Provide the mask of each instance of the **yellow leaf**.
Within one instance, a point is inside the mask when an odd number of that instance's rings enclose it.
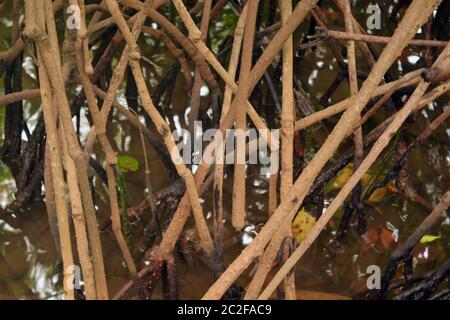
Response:
[[[392,183],[393,182],[389,182],[387,186],[383,188],[378,188],[372,193],[368,199],[370,202],[375,203],[381,202],[386,196],[394,190],[394,187]]]
[[[440,238],[440,236],[430,235],[427,234],[425,235],[420,239],[420,243],[423,244],[431,243],[432,242]]]
[[[332,184],[333,188],[336,189],[341,189],[349,179],[351,176],[353,172],[353,165],[351,164],[349,164],[339,172],[339,173],[334,180]]]
[[[337,176],[336,176],[331,184],[331,189],[341,189],[347,182],[353,174],[353,164],[351,163],[341,170]],[[385,196],[395,190],[394,186],[391,181],[385,188],[379,188],[374,191],[370,196],[368,200],[373,203],[377,203],[383,200]],[[372,172],[367,172],[361,177],[361,182],[363,187],[367,186],[371,180],[373,176]],[[384,176],[382,175],[378,177],[376,182],[381,182],[384,180]]]
[[[308,212],[303,209],[297,214],[297,215],[292,224],[292,232],[297,241],[297,243],[299,243],[304,240],[307,234],[312,228],[316,222],[313,216],[311,216]]]
[[[353,164],[351,163],[342,169],[333,181],[332,185],[333,189],[340,189],[345,185],[352,175],[353,173]],[[369,172],[366,172],[361,179],[363,186],[367,185],[367,183],[371,180],[372,176]]]
[[[354,164],[350,163],[340,171],[332,183],[332,188],[335,189],[340,189],[345,185],[352,175],[353,173],[353,165]],[[369,171],[362,176],[361,181],[362,185],[365,186],[369,183],[373,176],[373,175],[374,174]],[[380,182],[384,180],[384,176],[382,175],[378,177],[377,182]]]
[[[361,182],[363,186],[365,186],[369,183],[372,178],[372,175],[368,172],[366,172],[361,179]]]

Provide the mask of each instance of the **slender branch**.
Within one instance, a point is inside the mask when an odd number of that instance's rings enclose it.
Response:
[[[32,99],[38,97],[40,97],[40,89],[29,89],[18,92],[16,92],[0,96],[0,107],[2,106],[6,106],[14,102],[22,100]]]
[[[300,130],[308,127],[318,122],[341,112],[344,111],[351,106],[351,100],[352,99],[348,98],[338,103],[316,112],[313,114],[299,120],[295,124],[295,131]],[[380,86],[373,91],[370,95],[370,99],[378,96],[383,95],[395,88],[399,89],[410,86],[415,85],[420,81],[420,76],[424,69],[420,69],[415,71],[410,72],[400,79]]]
[[[239,78],[239,83],[234,101],[237,112],[235,116],[236,121],[235,126],[236,130],[235,141],[236,149],[234,167],[233,192],[232,211],[232,224],[235,229],[239,231],[243,229],[245,225],[246,209],[246,180],[245,176],[246,166],[245,152],[246,120],[246,102],[248,94],[250,77],[249,78],[252,65],[253,47],[255,32],[257,15],[259,0],[249,0],[248,7],[247,19],[244,30],[241,64]]]
[[[219,257],[222,257],[223,235],[223,191],[224,169],[224,148],[221,142],[217,150],[216,161],[214,171],[214,184],[213,188],[214,200],[214,240],[216,249]],[[235,78],[240,55],[245,25],[247,20],[247,15],[248,5],[245,5],[241,12],[240,16],[235,29],[232,49],[228,68],[228,72],[233,79]],[[221,122],[228,112],[231,104],[232,96],[232,91],[231,87],[226,85],[221,113]]]
[[[192,137],[194,132],[194,124],[198,117],[199,110],[200,106],[200,90],[203,84],[203,81],[201,75],[200,70],[196,67],[193,85],[190,98],[190,111],[188,119],[189,130]],[[207,38],[212,4],[212,0],[206,0],[202,3],[203,9],[200,29],[201,33],[201,40],[206,42]]]
[[[308,36],[309,39],[315,39],[324,37],[327,38],[329,37],[337,40],[356,41],[361,41],[366,42],[377,43],[388,44],[391,39],[391,37],[376,36],[372,35],[358,34],[348,32],[337,31],[329,29],[325,30],[318,28],[318,34],[312,36]],[[430,40],[416,39],[408,41],[408,45],[413,46],[439,47],[445,47],[448,42],[446,41]]]

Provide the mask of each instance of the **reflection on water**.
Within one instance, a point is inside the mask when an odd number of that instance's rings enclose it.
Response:
[[[383,269],[392,250],[404,241],[423,220],[430,211],[396,191],[384,197],[380,202],[366,205],[370,243],[364,243],[353,227],[344,242],[345,251],[336,257],[331,257],[327,249],[337,229],[342,211],[338,213],[297,266],[296,273],[299,288],[308,290],[333,292],[352,297],[359,297],[365,289],[367,267],[372,264],[379,265]],[[48,223],[45,206],[42,200],[36,200],[26,208],[10,216],[0,210],[0,260],[0,299],[61,299],[61,275]],[[411,182],[421,196],[433,207],[449,187],[450,175],[450,133],[448,122],[438,129],[428,141],[412,153],[408,161]],[[229,173],[224,181],[225,237],[225,264],[230,263],[255,236],[267,218],[267,182],[262,177],[250,180],[248,188],[248,224],[242,234],[235,233],[231,228],[229,215],[232,185]],[[326,46],[320,46],[315,50],[307,50],[295,70],[316,109],[322,108],[318,102],[336,77],[338,68],[335,58]],[[211,273],[195,250],[198,246],[193,223],[190,219],[184,236],[192,247],[176,257],[181,298],[199,299],[213,281]],[[439,236],[438,240],[418,247],[414,253],[417,272],[427,272],[438,266],[450,253],[450,220],[448,217],[441,226],[435,226],[429,233]],[[138,131],[116,112],[108,125],[108,133],[119,153],[133,156],[142,164],[144,160]],[[110,228],[101,233],[110,295],[114,294],[129,278],[117,244]],[[142,165],[137,172],[126,174],[127,201],[131,207],[139,204],[145,197],[144,169]],[[442,106],[448,103],[448,98],[443,98],[414,117],[415,125],[407,127],[406,134],[415,137],[441,112]],[[307,129],[302,134],[305,147],[305,160],[309,161],[327,136],[321,124]],[[3,209],[14,200],[15,184],[8,169],[0,162],[0,205]],[[163,164],[152,149],[148,147],[153,190],[157,191],[169,185]],[[186,96],[175,93],[170,106],[171,121],[178,129],[186,124]],[[148,240],[143,234],[147,216],[133,225],[133,236],[137,247],[132,253],[139,267]],[[98,179],[94,179],[97,192],[96,201],[99,224],[103,225],[110,215],[105,188]],[[162,47],[159,51],[146,54],[156,59],[160,73],[164,74],[171,56]],[[411,49],[407,57],[398,64],[398,73],[405,73],[415,66],[420,55]],[[340,101],[348,96],[348,85],[345,80],[327,103]],[[83,108],[81,127],[82,142],[86,137],[89,124]],[[205,213],[211,212],[212,195],[210,189],[204,196]],[[248,283],[253,266],[237,282],[243,285]],[[335,194],[336,190],[325,193],[325,206],[330,204]],[[126,106],[125,89],[121,88],[117,94],[119,101]],[[93,149],[100,164],[105,160],[97,144]],[[328,120],[327,129],[331,129],[333,123],[339,119],[339,115]],[[176,90],[182,86],[183,76],[177,78]],[[361,18],[365,10],[355,10],[356,17]],[[161,298],[157,286],[154,297]],[[202,86],[202,96],[207,95],[207,91]],[[338,14],[329,11],[330,19]],[[371,128],[375,125],[369,121],[366,127]],[[384,28],[383,33],[394,29]],[[382,46],[375,45],[376,49],[381,50]],[[387,25],[394,24],[386,20]]]
[[[3,209],[10,203],[13,201],[14,197],[14,193],[16,186],[15,187],[15,182],[8,167],[5,165],[0,161],[0,207]]]
[[[45,210],[45,206],[41,203],[34,203],[32,207],[20,212],[15,215],[11,215],[0,222],[0,299],[57,299],[62,298],[61,289],[59,282],[59,275],[56,271],[57,264],[53,241],[50,234]]]

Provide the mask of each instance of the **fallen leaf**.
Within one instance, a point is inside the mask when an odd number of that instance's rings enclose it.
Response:
[[[305,209],[302,209],[297,215],[292,224],[292,232],[297,241],[297,243],[299,243],[304,240],[307,234],[311,229],[314,225],[316,221],[315,221],[314,217],[309,214]]]
[[[349,179],[351,176],[353,172],[353,166],[354,165],[350,164],[343,169],[342,169],[333,181],[332,186],[335,189],[341,189]]]
[[[383,188],[378,188],[372,193],[368,199],[370,202],[374,203],[378,203],[382,201],[386,196],[394,190],[393,184],[394,183],[390,182]]]
[[[353,165],[354,164],[350,163],[340,171],[332,183],[332,188],[335,189],[340,189],[345,185],[352,175],[354,170],[353,169]],[[367,172],[362,176],[361,181],[362,185],[364,186],[368,184],[372,177],[372,174],[369,172]],[[379,178],[383,178],[385,177],[381,177]]]
[[[333,180],[331,184],[328,188],[332,187],[331,190],[342,189],[347,182],[353,174],[353,164],[351,163],[341,170]],[[387,195],[395,191],[395,186],[391,181],[383,188],[378,188],[374,191],[372,193],[368,199],[368,201],[374,203],[378,203],[382,201]],[[369,171],[362,176],[361,181],[363,187],[367,186],[373,177],[373,173]],[[380,183],[384,180],[385,176],[381,175],[377,179],[376,183]]]

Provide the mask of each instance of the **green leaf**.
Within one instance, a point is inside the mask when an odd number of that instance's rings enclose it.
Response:
[[[139,161],[136,159],[130,156],[123,155],[117,157],[119,168],[122,173],[132,172],[136,172],[139,168]]]
[[[440,238],[440,236],[430,235],[427,234],[425,235],[420,239],[420,243],[423,244],[431,243],[432,242]]]

